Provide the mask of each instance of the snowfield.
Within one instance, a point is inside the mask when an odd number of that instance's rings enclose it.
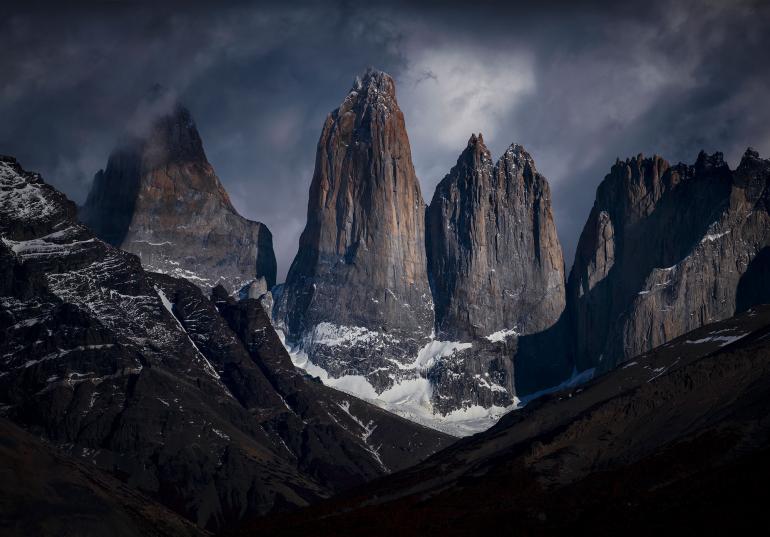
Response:
[[[518,406],[519,400],[514,398],[515,403],[507,407],[494,406],[487,408],[477,405],[457,410],[445,415],[435,413],[431,401],[433,392],[430,382],[424,375],[438,361],[459,351],[471,348],[471,343],[430,340],[419,352],[411,364],[398,366],[403,370],[413,370],[420,376],[399,381],[385,391],[378,393],[372,384],[362,375],[345,375],[337,378],[333,377],[323,368],[313,363],[301,348],[287,345],[284,334],[281,330],[276,330],[295,366],[320,379],[323,384],[367,401],[407,419],[454,436],[468,436],[488,429],[504,414]],[[313,332],[313,342],[330,345],[346,344],[351,342],[367,341],[380,334],[358,327],[339,327],[330,323],[320,323]]]

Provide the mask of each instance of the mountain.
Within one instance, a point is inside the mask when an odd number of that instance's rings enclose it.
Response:
[[[25,537],[31,535],[76,535],[86,537],[98,537],[109,534],[118,537],[144,537],[150,535],[161,537],[202,537],[209,534],[170,510],[129,488],[117,479],[95,469],[87,463],[65,456],[5,419],[0,418],[0,458],[3,462],[3,478],[0,482],[0,510],[0,531],[7,537]]]
[[[576,350],[575,361],[578,369],[596,368],[607,370],[637,355],[707,323],[726,318],[755,304],[770,302],[770,280],[766,277],[770,268],[770,163],[749,148],[735,170],[730,170],[720,152],[709,155],[702,152],[694,165],[670,165],[660,157],[644,158],[640,155],[615,164],[598,188],[596,200],[578,244],[575,262],[568,281],[568,301]]]
[[[484,429],[516,402],[514,356],[532,356],[544,346],[524,341],[520,352],[517,337],[547,331],[562,319],[565,302],[564,262],[553,219],[547,180],[537,172],[531,155],[514,143],[494,165],[481,137],[474,135],[453,169],[438,186],[429,207],[425,207],[414,171],[403,116],[398,106],[392,77],[371,69],[355,83],[341,106],[327,117],[317,148],[316,165],[310,188],[307,223],[285,284],[276,289],[275,323],[283,332],[295,364],[323,381],[412,419],[461,436]],[[560,367],[548,377],[561,382],[564,367]]]
[[[77,222],[75,204],[9,157],[0,158],[0,415],[48,442],[55,449],[123,482],[128,487],[209,530],[231,527],[243,518],[306,505],[349,487],[413,464],[451,442],[448,436],[420,426],[320,384],[295,369],[260,302],[254,298],[235,302],[224,287],[217,287],[211,299],[189,280],[144,271],[138,257],[98,240],[88,228]]]
[[[391,77],[380,71],[369,70],[354,85],[340,106],[327,117],[318,143],[315,168],[310,188],[306,225],[276,308],[277,323],[285,329],[287,343],[304,351],[313,362],[335,378],[351,373],[361,377],[379,393],[391,387],[399,380],[417,376],[412,364],[433,330],[433,309],[424,248],[424,204],[412,161],[403,115],[396,100],[395,85]]]
[[[437,186],[427,213],[427,241],[428,261],[436,313],[436,335],[442,339],[463,340],[484,338],[500,331],[509,335],[534,333],[550,327],[558,320],[565,307],[565,289],[564,262],[551,209],[550,190],[547,180],[536,171],[532,157],[518,144],[512,144],[495,165],[480,133],[472,136],[454,168]]]
[[[244,527],[243,535],[280,530],[281,535],[388,535],[443,536],[499,533],[501,529],[523,535],[619,535],[752,533],[770,522],[763,494],[770,471],[770,420],[766,417],[770,398],[770,306],[754,307],[732,318],[696,329],[582,386],[545,396],[506,416],[487,431],[462,440],[416,466],[292,515],[270,517]]]
[[[189,279],[206,291],[220,283],[232,294],[255,279],[265,293],[275,284],[276,266],[271,233],[264,224],[248,220],[239,215],[206,157],[198,130],[189,111],[175,101],[163,108],[154,108],[148,125],[139,136],[133,135],[110,155],[106,168],[96,174],[90,193],[80,212],[80,218],[102,239],[114,246],[138,255],[146,269]],[[163,103],[167,94],[160,89],[150,99],[152,103]]]
[[[434,408],[442,412],[450,412],[458,408],[470,408],[493,417],[516,403],[517,387],[526,386],[514,362],[529,352],[530,340],[527,336],[557,330],[565,305],[564,261],[551,209],[550,190],[547,180],[537,172],[532,158],[519,144],[512,144],[495,164],[480,134],[471,137],[455,166],[437,186],[427,212],[427,256],[436,314],[437,339],[464,342],[464,347],[435,362],[427,373],[432,382]],[[534,361],[542,360],[543,345],[538,345]],[[562,380],[561,371],[551,377],[554,384]],[[526,363],[521,370],[529,377]]]

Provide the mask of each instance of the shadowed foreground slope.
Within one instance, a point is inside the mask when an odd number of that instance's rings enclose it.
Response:
[[[245,533],[280,529],[282,535],[433,535],[471,535],[501,529],[520,535],[582,534],[607,535],[681,531],[713,533],[770,527],[770,518],[763,499],[770,468],[770,306],[761,306],[728,320],[702,327],[646,354],[584,386],[543,398],[505,416],[494,428],[459,442],[415,467],[364,486],[356,492],[293,514],[266,519],[251,525]]]
[[[151,535],[161,537],[179,536],[192,537],[208,535],[187,520],[138,493],[117,480],[102,473],[93,466],[55,452],[39,440],[5,419],[0,418],[0,458],[3,462],[0,480],[0,533],[8,537],[36,535],[77,535],[83,537],[109,535],[116,537],[137,537]]]
[[[451,438],[314,382],[295,370],[258,300],[227,301],[227,294],[216,304],[189,281],[144,271],[137,257],[100,241],[74,218],[75,206],[36,175],[24,171],[13,158],[0,156],[0,415],[49,442],[52,447],[86,462],[206,529],[216,531],[236,525],[243,518],[305,506],[340,491],[418,462],[451,442]],[[0,517],[6,516],[4,495],[0,499]]]

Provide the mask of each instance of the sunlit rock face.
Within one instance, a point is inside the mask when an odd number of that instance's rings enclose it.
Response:
[[[439,186],[429,209],[425,206],[413,167],[403,116],[397,104],[393,80],[385,73],[371,70],[355,83],[340,107],[327,117],[318,145],[315,170],[310,189],[307,223],[285,285],[276,291],[275,321],[286,333],[286,342],[297,358],[296,363],[328,383],[417,418],[464,413],[460,421],[474,413],[483,415],[477,424],[515,404],[513,357],[516,347],[516,334],[545,329],[556,322],[564,310],[564,264],[552,217],[548,184],[536,171],[531,156],[514,144],[494,166],[480,137],[474,137],[455,168]]]
[[[202,142],[190,112],[176,102],[169,110],[152,119],[142,135],[126,141],[110,155],[106,168],[97,173],[85,205],[81,208],[80,217],[98,236],[113,245],[138,255],[146,269],[186,278],[205,290],[220,283],[232,294],[254,279],[265,278],[268,288],[275,284],[276,266],[271,234],[266,225],[243,218],[237,213],[220,181],[206,157]]]
[[[390,386],[401,377],[415,375],[414,368],[406,369],[428,341],[433,329],[433,308],[424,245],[424,220],[425,206],[413,165],[403,115],[396,100],[394,80],[384,72],[370,70],[357,80],[340,106],[327,117],[318,143],[315,169],[310,188],[306,226],[301,236],[299,249],[288,274],[276,311],[277,321],[285,328],[288,343],[301,346],[314,362],[336,377],[349,373],[363,376],[378,391]]]
[[[730,169],[720,153],[699,155],[694,165],[670,165],[660,157],[644,158],[640,155],[615,164],[597,190],[597,198],[579,242],[575,261],[568,283],[568,297],[577,368],[584,369],[594,367],[605,370],[700,326],[722,319],[769,299],[767,276],[769,270],[770,218],[768,211],[768,183],[770,179],[770,163],[749,148],[735,170]]]

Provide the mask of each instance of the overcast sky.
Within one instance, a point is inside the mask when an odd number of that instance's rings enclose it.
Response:
[[[748,145],[770,157],[770,10],[767,2],[598,2],[577,6],[578,2],[515,3],[473,2],[373,5],[370,1],[307,3],[281,8],[241,2],[188,3],[104,1],[58,7],[39,2],[0,5],[0,153],[16,156],[24,167],[36,171],[79,203],[85,199],[94,173],[106,164],[108,154],[134,117],[137,104],[154,82],[174,89],[196,119],[208,156],[242,215],[265,222],[273,233],[281,280],[294,256],[303,226],[316,145],[325,116],[340,104],[356,76],[370,65],[389,72],[396,80],[398,101],[405,115],[415,166],[427,202],[437,182],[449,171],[472,133],[481,132],[496,159],[513,142],[524,144],[551,185],[556,217],[568,267],[597,186],[617,157],[657,153],[671,161],[693,162],[699,150],[722,151],[733,167]]]

